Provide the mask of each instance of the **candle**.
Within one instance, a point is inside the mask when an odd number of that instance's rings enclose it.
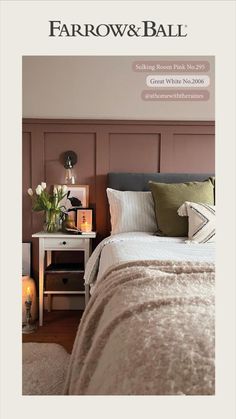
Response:
[[[22,323],[26,323],[26,303],[31,305],[31,311],[32,321],[36,321],[38,314],[38,307],[37,300],[36,285],[34,279],[29,277],[30,276],[23,276],[22,279]],[[30,298],[30,303],[28,300],[28,294]]]
[[[29,285],[27,288],[27,302],[31,302],[31,291]]]
[[[84,232],[91,232],[92,228],[92,225],[86,221],[82,223],[81,224],[81,231]]]

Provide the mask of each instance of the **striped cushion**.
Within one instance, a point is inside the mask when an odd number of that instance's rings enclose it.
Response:
[[[124,232],[133,232],[137,231],[142,232],[156,232],[157,228],[155,216],[154,205],[151,192],[122,191],[115,190],[107,187],[107,194],[110,207],[111,225],[112,229],[111,233],[116,234]]]
[[[188,216],[188,236],[190,240],[197,243],[215,242],[215,227],[216,211],[215,206],[201,203],[185,202],[178,210],[178,214],[181,216]]]

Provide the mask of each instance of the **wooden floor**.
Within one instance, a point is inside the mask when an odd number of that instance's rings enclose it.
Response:
[[[70,353],[71,353],[78,326],[83,313],[83,311],[77,310],[55,310],[50,312],[44,311],[44,322],[43,326],[37,328],[36,333],[26,334],[22,334],[23,342],[34,342],[55,343],[60,344]]]

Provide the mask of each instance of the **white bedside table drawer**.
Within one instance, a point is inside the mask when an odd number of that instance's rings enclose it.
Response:
[[[85,304],[87,304],[89,297],[89,286],[85,286],[83,290],[70,291],[60,290],[56,290],[48,291],[44,289],[44,278],[46,270],[49,272],[56,274],[62,274],[61,266],[52,266],[52,251],[76,251],[83,252],[83,266],[82,266],[75,270],[65,266],[65,270],[63,269],[63,278],[67,278],[64,275],[70,274],[73,272],[80,275],[84,275],[84,270],[92,251],[92,240],[96,238],[96,232],[92,232],[82,235],[69,235],[61,232],[55,233],[38,232],[32,235],[33,238],[39,239],[39,325],[43,326],[44,295],[47,294],[48,300],[48,308],[50,312],[52,294],[72,294],[85,295]],[[81,280],[80,276],[78,279]]]
[[[85,239],[78,238],[80,239],[72,238],[74,239],[66,238],[46,238],[44,246],[45,250],[52,250],[71,249],[84,250],[85,240]]]

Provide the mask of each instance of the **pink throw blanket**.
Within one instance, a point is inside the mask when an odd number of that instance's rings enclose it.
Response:
[[[214,363],[214,264],[202,263],[163,261],[135,261],[113,267],[97,284],[80,324],[71,357],[64,394],[73,395],[214,395]]]

